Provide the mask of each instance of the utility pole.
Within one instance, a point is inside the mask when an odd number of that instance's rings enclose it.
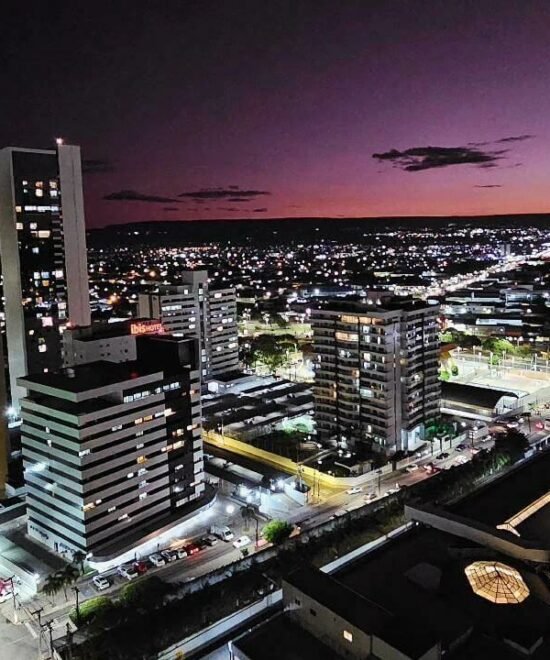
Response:
[[[49,636],[49,640],[50,652],[52,659],[53,657],[54,652],[53,641],[53,621],[49,620],[42,625],[42,628],[44,628],[48,630]]]
[[[11,591],[13,607],[14,624],[18,623],[17,605],[16,598],[15,585],[14,581],[15,576],[10,577],[6,579],[10,582],[11,587]]]
[[[30,612],[31,616],[36,616],[38,620],[39,631],[38,638],[38,660],[42,660],[42,641],[43,629],[41,615],[43,608],[41,607],[36,610]]]

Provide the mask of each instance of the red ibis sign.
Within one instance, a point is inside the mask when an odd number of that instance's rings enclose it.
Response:
[[[132,335],[154,334],[164,334],[164,329],[162,323],[159,321],[154,320],[152,321],[140,321],[131,323],[130,327],[130,331]]]

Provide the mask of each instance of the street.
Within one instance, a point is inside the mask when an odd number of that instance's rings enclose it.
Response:
[[[346,490],[336,491],[321,491],[321,500],[300,507],[288,508],[287,520],[301,527],[315,526],[385,496],[390,489],[410,486],[432,476],[425,468],[427,463],[432,463],[439,469],[447,469],[458,461],[469,460],[473,453],[467,441],[463,449],[444,449],[446,456],[439,459],[441,449],[437,446],[420,457],[411,457],[407,467],[380,477],[367,480],[360,492],[349,494]],[[41,636],[36,612],[40,611],[42,623],[52,620],[52,639],[63,636],[66,632],[69,621],[68,614],[75,605],[74,592],[68,589],[66,599],[63,593],[48,598],[41,593],[19,605],[18,614],[19,623],[13,624],[13,603],[11,599],[0,605],[0,609],[3,619],[0,623],[0,638],[4,641],[5,657],[10,660],[26,660],[38,657],[48,658],[49,632],[44,629]],[[186,582],[238,560],[242,555],[241,551],[234,548],[233,543],[219,540],[214,546],[205,547],[197,554],[171,562],[161,567],[149,567],[147,575],[157,575],[169,583]],[[256,526],[253,521],[246,525],[237,502],[226,496],[219,494],[214,507],[187,526],[185,537],[171,542],[168,547],[175,549],[207,536],[211,522],[230,526],[236,538],[245,534],[252,540],[248,551],[253,552]],[[111,583],[109,588],[99,592],[93,584],[90,576],[81,578],[77,584],[81,603],[100,594],[116,598],[128,580],[120,576],[116,567],[102,573]],[[531,418],[531,434],[525,421],[521,430],[527,433],[532,444],[538,443],[549,433],[535,426],[543,419],[538,415]],[[476,442],[476,448],[490,448],[494,442],[489,436],[484,442]],[[489,426],[492,433],[506,429],[502,422]],[[40,642],[43,652],[42,656],[37,656]],[[265,523],[260,520],[260,528]],[[287,497],[280,494],[279,499]]]

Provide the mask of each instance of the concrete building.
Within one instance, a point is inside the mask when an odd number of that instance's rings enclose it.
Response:
[[[238,342],[236,292],[234,288],[217,288],[209,285],[207,270],[182,272],[182,285],[162,285],[156,292],[139,294],[138,314],[142,317],[159,319],[166,332],[182,337],[195,337],[199,340],[201,355],[201,376],[204,383],[214,376],[238,369]]]
[[[439,416],[440,386],[438,375],[438,306],[431,306],[419,301],[398,299],[372,300],[371,304],[357,300],[333,301],[311,312],[311,320],[313,328],[316,363],[314,392],[317,429],[321,438],[345,444],[365,441],[372,442],[383,451],[413,449],[423,441],[425,424]]]
[[[89,325],[90,317],[80,147],[59,144],[55,150],[39,150],[8,147],[0,150],[0,258],[2,266],[10,391],[12,404],[17,411],[20,397],[25,394],[17,384],[17,379],[30,371],[43,372],[60,367],[61,334],[67,325]]]
[[[18,384],[28,391],[22,402],[22,447],[27,493],[28,533],[57,552],[68,553],[79,550],[89,553],[94,561],[106,561],[168,529],[192,513],[205,489],[200,417],[200,381],[197,366],[197,341],[160,334],[116,334],[111,330],[110,345],[128,346],[127,361],[116,360],[105,352],[98,360],[46,373],[21,377]],[[107,341],[100,328],[96,337],[90,334],[87,341],[90,354],[95,354],[98,345]]]

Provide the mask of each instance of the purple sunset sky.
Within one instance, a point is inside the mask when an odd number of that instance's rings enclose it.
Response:
[[[394,0],[322,1],[239,0],[142,3],[41,3],[30,1],[5,12],[1,52],[0,145],[49,146],[57,134],[82,147],[86,164],[85,189],[88,226],[142,220],[319,216],[346,217],[547,212],[550,208],[550,3],[545,0]]]

